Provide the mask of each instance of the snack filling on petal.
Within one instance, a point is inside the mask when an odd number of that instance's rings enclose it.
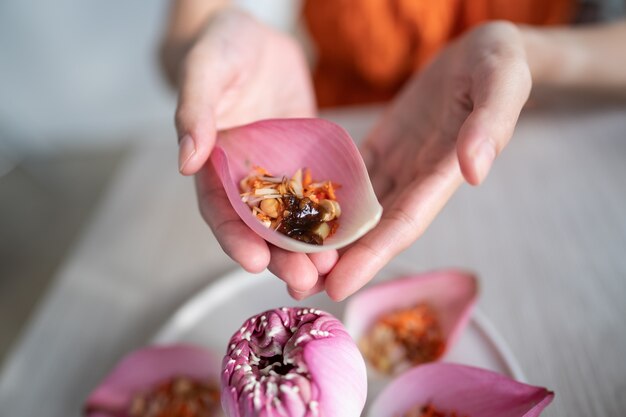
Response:
[[[539,416],[552,400],[555,394],[545,388],[528,385],[494,372],[469,366],[447,363],[432,363],[413,368],[393,380],[373,402],[367,417],[426,417],[534,417]]]
[[[341,207],[337,201],[335,190],[341,186],[330,181],[314,181],[308,168],[300,169],[292,176],[274,176],[262,167],[256,167],[247,176],[240,181],[241,200],[250,207],[252,212],[264,226],[302,242],[317,245],[323,244],[324,240],[333,235],[339,226],[338,219],[341,215]]]
[[[243,221],[254,231],[267,241],[289,251],[310,253],[340,248],[354,242],[377,224],[381,216],[382,208],[375,196],[365,165],[355,144],[346,131],[338,125],[322,119],[276,119],[259,121],[248,125],[220,131],[211,157],[211,161],[222,183],[231,204]],[[323,208],[319,217],[313,223],[306,219],[305,232],[301,234],[303,223],[300,218],[294,218],[293,213],[296,203],[298,208],[303,204],[302,211]],[[292,228],[275,220],[282,215],[292,221]],[[331,222],[341,215],[341,224]],[[261,180],[255,186],[254,180]],[[318,180],[314,183],[311,176]],[[285,208],[289,213],[284,216]]]
[[[402,278],[371,286],[352,297],[348,302],[346,310],[346,326],[356,340],[368,364],[381,374],[391,375],[396,374],[414,366],[438,360],[455,341],[468,320],[477,295],[477,286],[476,279],[472,274],[451,270],[446,270]]]
[[[377,319],[358,342],[359,347],[365,358],[379,371],[386,374],[393,374],[413,366],[437,360],[444,353],[445,341],[435,310],[428,304],[421,303],[414,306],[398,309],[384,314]]]
[[[187,345],[149,347],[135,351],[121,360],[112,371],[89,396],[85,405],[85,416],[90,417],[218,417],[224,416],[220,405],[219,376],[219,365],[217,359],[207,351],[199,347]]]
[[[315,309],[283,307],[256,315],[247,320],[231,339],[222,364],[222,406],[229,417],[279,416],[284,417],[336,417],[358,417],[363,409],[367,393],[367,380],[364,361],[354,342],[337,319],[329,314]]]

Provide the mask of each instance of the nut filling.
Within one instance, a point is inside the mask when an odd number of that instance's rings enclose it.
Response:
[[[300,241],[311,244],[319,245],[323,244],[324,240],[334,234],[339,225],[337,220],[341,214],[341,208],[336,199],[335,190],[340,186],[330,181],[317,182],[312,179],[309,169],[299,169],[291,178],[273,176],[264,169],[256,166],[251,173],[240,181],[241,200],[248,205],[259,221],[267,227]]]
[[[152,391],[139,394],[134,397],[128,414],[131,417],[215,417],[221,409],[219,389],[211,385],[184,377],[177,377],[157,385]]]
[[[385,374],[394,374],[412,366],[436,360],[444,353],[445,341],[435,311],[427,304],[422,303],[412,307],[391,312],[384,315],[379,318],[360,341],[359,346],[365,358],[379,371]]]
[[[435,408],[432,404],[430,404],[423,406],[416,406],[403,414],[403,415],[397,417],[463,417],[452,410],[452,412],[443,412]]]

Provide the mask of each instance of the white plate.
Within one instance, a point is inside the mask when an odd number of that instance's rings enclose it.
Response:
[[[284,306],[304,306],[317,308],[333,314],[337,317],[342,318],[345,303],[332,302],[325,294],[318,294],[302,302],[297,302],[288,296],[284,283],[267,271],[258,275],[250,274],[242,270],[237,270],[220,278],[185,303],[160,330],[152,341],[157,344],[166,344],[184,342],[202,345],[219,354],[225,353],[228,340],[246,319],[263,311]],[[456,344],[444,357],[444,361],[471,365],[499,372],[520,381],[525,380],[522,370],[506,344],[490,322],[480,311],[475,311],[467,327]],[[392,265],[379,274],[376,281],[414,273],[407,269]],[[368,400],[374,398],[382,387],[378,382],[370,380],[368,392]]]

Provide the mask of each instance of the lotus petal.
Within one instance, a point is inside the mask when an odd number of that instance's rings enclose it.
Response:
[[[288,251],[311,253],[340,248],[353,242],[373,228],[379,221],[383,209],[376,198],[363,161],[353,141],[343,128],[326,120],[313,118],[309,119],[281,119],[265,120],[219,132],[217,141],[211,156],[211,160],[222,182],[227,195],[234,209],[248,226],[267,241]],[[240,200],[239,181],[250,173],[254,166],[261,166],[273,174],[291,176],[299,169],[308,167],[315,178],[321,180],[330,180],[342,186],[336,193],[342,212],[338,230],[321,245],[313,245],[298,241],[266,227],[253,215],[249,207]]]
[[[287,417],[319,416],[324,417],[359,417],[364,406],[367,393],[367,381],[364,361],[354,342],[337,319],[330,314],[314,309],[285,307],[264,312],[248,319],[232,337],[222,365],[222,405],[228,417],[276,416]]]
[[[392,381],[375,400],[368,414],[369,417],[392,417],[401,416],[412,408],[430,404],[440,411],[448,413],[455,412],[457,416],[478,417],[537,417],[552,400],[555,395],[545,388],[528,385],[494,372],[469,366],[447,363],[432,363],[413,368]]]
[[[348,330],[354,339],[358,341],[376,321],[380,317],[385,314],[399,309],[408,308],[421,303],[426,303],[432,307],[436,314],[445,342],[445,352],[454,344],[468,321],[477,296],[477,281],[474,275],[469,273],[455,270],[442,270],[392,280],[371,286],[353,296],[347,303],[344,321]]]
[[[219,361],[209,352],[199,347],[188,345],[173,345],[171,346],[157,346],[147,347],[133,352],[122,359],[113,370],[88,397],[85,405],[86,415],[90,417],[126,417],[134,397],[139,393],[143,393],[150,390],[156,385],[175,377],[186,377],[197,381],[218,383],[219,377]]]

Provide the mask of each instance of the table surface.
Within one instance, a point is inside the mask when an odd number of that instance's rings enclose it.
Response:
[[[626,158],[626,105],[615,105],[559,108],[545,107],[525,110],[512,142],[495,165],[486,183],[478,189],[463,185],[422,238],[400,256],[420,270],[453,266],[475,270],[481,278],[480,306],[509,343],[531,383],[546,386],[556,392],[556,399],[544,416],[626,416]],[[192,180],[177,175],[174,146],[165,137],[148,147],[145,143],[134,149],[57,276],[51,288],[6,361],[0,375],[0,415],[9,417],[63,417],[80,415],[82,400],[123,354],[147,342],[180,304],[215,278],[236,267],[222,252],[197,212]],[[325,114],[346,127],[358,140],[376,120],[377,109],[365,108]]]

